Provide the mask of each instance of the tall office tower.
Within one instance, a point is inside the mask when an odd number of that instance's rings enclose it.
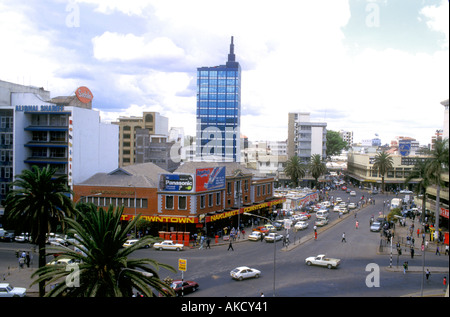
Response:
[[[240,162],[240,123],[241,101],[241,69],[239,64],[235,59],[233,37],[231,37],[230,51],[228,55],[228,60],[225,65],[210,67],[203,67],[197,68],[197,115],[196,138],[196,160],[205,161],[215,161]]]

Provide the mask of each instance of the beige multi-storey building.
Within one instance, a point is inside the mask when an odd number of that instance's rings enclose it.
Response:
[[[136,163],[136,131],[139,129],[143,129],[147,130],[149,135],[157,135],[168,136],[168,118],[161,115],[157,112],[144,112],[142,117],[119,117],[118,121],[112,123],[118,125],[119,125],[119,166],[122,167]]]

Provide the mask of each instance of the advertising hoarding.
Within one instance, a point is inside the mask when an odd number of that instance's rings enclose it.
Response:
[[[194,179],[193,175],[189,174],[160,174],[159,189],[160,191],[181,192],[194,192]]]
[[[225,183],[226,175],[225,173],[226,169],[223,165],[218,167],[206,168],[196,169],[195,179],[196,185],[196,192],[201,192],[211,190],[225,189]]]

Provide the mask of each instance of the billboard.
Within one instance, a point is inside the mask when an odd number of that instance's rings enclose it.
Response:
[[[411,150],[411,141],[407,140],[403,140],[399,141],[399,146],[398,146],[401,156],[408,156],[410,154]]]
[[[196,187],[196,192],[199,192],[212,190],[225,189],[225,183],[226,175],[225,173],[226,169],[223,165],[218,167],[206,168],[196,169],[195,179]]]
[[[193,192],[194,188],[194,180],[193,175],[189,174],[160,174],[159,185],[159,191],[184,192]]]

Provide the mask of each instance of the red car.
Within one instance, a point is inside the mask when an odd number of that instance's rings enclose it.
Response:
[[[305,216],[309,218],[308,219],[312,216],[308,213],[306,212],[301,212],[300,214]]]
[[[345,191],[346,189],[347,191],[347,187],[346,186],[342,186],[341,189]]]
[[[189,293],[195,292],[199,287],[199,285],[197,282],[191,281],[173,280],[170,286],[175,292],[176,296],[183,296]]]

